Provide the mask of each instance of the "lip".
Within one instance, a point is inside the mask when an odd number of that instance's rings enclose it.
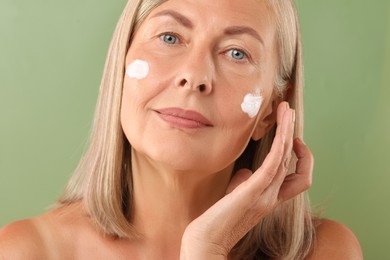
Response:
[[[161,118],[170,124],[178,127],[187,128],[198,128],[213,127],[213,125],[206,117],[199,113],[195,111],[174,107],[164,108],[155,110],[160,117]]]

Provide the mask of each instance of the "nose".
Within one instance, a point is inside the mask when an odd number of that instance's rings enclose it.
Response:
[[[182,88],[187,88],[190,90],[198,92],[204,95],[207,95],[211,93],[213,88],[212,84],[214,71],[212,59],[211,54],[209,55],[207,54],[203,55],[193,49],[192,55],[188,55],[177,76],[175,80],[175,86]]]

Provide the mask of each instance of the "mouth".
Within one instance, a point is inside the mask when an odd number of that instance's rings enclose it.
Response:
[[[167,122],[171,125],[182,128],[200,128],[213,127],[213,124],[204,116],[196,111],[186,110],[180,108],[174,107],[166,108],[154,110],[163,120]]]

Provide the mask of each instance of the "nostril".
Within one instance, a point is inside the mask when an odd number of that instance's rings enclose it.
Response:
[[[200,92],[204,92],[206,89],[206,85],[205,84],[201,84],[200,86],[199,84],[199,90]]]
[[[182,79],[180,82],[180,86],[185,86],[187,84],[187,80],[186,79]]]

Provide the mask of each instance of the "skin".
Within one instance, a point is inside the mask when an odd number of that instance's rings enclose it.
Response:
[[[263,2],[252,0],[239,1],[171,0],[152,11],[136,33],[130,49],[126,57],[126,66],[136,59],[146,60],[150,66],[150,73],[146,78],[139,80],[125,77],[121,113],[121,121],[124,133],[132,145],[132,159],[134,190],[134,226],[143,235],[139,240],[117,239],[99,233],[88,218],[81,204],[77,203],[56,209],[35,218],[12,223],[0,231],[0,259],[222,259],[235,259],[229,253],[233,246],[257,223],[283,202],[310,188],[313,163],[313,158],[307,146],[299,139],[293,139],[294,111],[273,95],[273,84],[277,66],[277,57],[274,26],[272,22],[272,15]],[[362,259],[360,246],[353,234],[345,227],[335,222],[323,220],[317,231],[317,245],[308,259]],[[278,126],[272,148],[262,166],[254,174],[243,168],[232,177],[232,169],[235,159],[240,155],[250,139],[260,139],[276,122]],[[166,107],[178,107],[199,112],[210,120],[212,127],[190,129],[163,121],[155,110]],[[240,108],[244,95],[262,89],[264,102],[256,118],[249,118]],[[261,42],[251,35],[223,33],[230,26],[246,26],[254,29],[261,38]],[[292,151],[298,156],[296,172],[292,174],[287,171]],[[245,49],[248,59],[236,61],[231,54],[233,49]],[[172,33],[180,41],[164,41],[167,32]],[[188,20],[172,16],[172,11],[179,13]],[[162,15],[168,9],[171,13]]]

